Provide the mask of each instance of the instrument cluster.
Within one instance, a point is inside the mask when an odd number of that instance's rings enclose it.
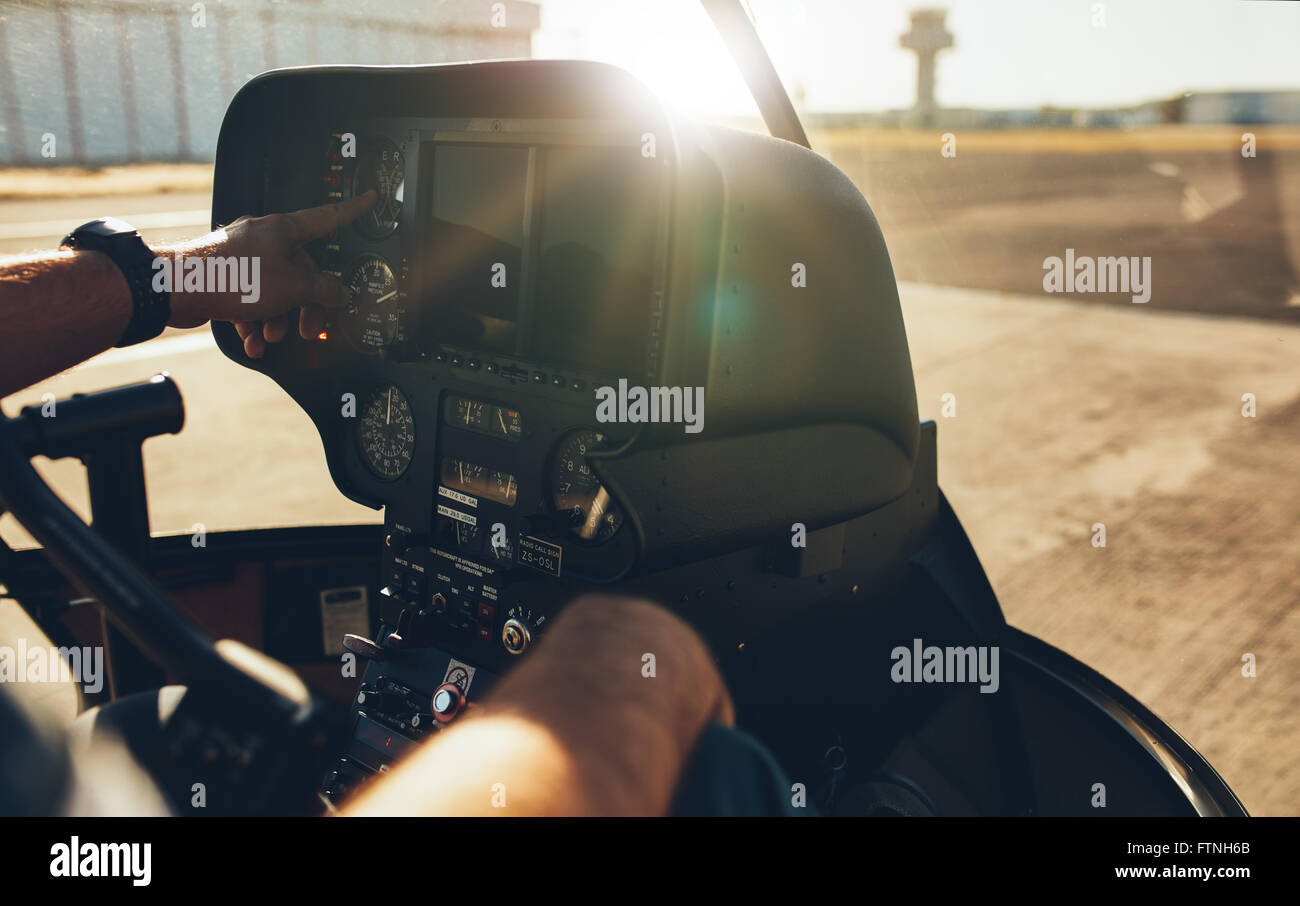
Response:
[[[639,546],[633,518],[592,467],[592,458],[612,453],[633,439],[629,427],[597,423],[594,390],[623,376],[643,378],[654,370],[656,305],[662,305],[667,181],[663,167],[642,157],[637,135],[627,131],[560,129],[528,121],[468,122],[397,118],[362,122],[356,133],[338,127],[322,137],[325,150],[315,203],[339,201],[374,190],[378,197],[370,212],[309,249],[322,269],[342,281],[350,300],[314,342],[330,352],[331,380],[355,398],[355,416],[333,432],[335,479],[349,496],[384,505],[387,531],[386,570],[395,578],[381,587],[381,619],[409,641],[423,638],[482,659],[487,650],[520,654],[540,627],[550,595],[569,596],[575,582],[612,581],[633,569]]]
[[[323,249],[322,269],[342,280],[351,298],[344,312],[336,319],[339,330],[358,352],[374,355],[404,338],[403,327],[406,320],[405,295],[400,285],[404,270],[392,260],[393,243],[386,242],[399,230],[403,206],[406,168],[404,153],[387,137],[367,135],[359,148],[357,137],[347,132],[329,135],[326,154],[327,167],[323,179],[326,201],[338,201],[374,190],[378,195],[374,207],[346,229],[368,245],[344,257],[345,246],[334,236]]]

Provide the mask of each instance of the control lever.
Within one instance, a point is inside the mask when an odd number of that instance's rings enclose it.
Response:
[[[352,633],[346,633],[341,642],[346,650],[364,658],[377,661],[384,661],[389,659],[389,652],[380,644],[368,638]]]
[[[398,615],[397,624],[384,638],[381,643],[353,633],[344,634],[343,643],[345,649],[361,657],[380,662],[389,660],[394,649],[401,649],[405,643],[403,632],[409,630],[413,617],[412,607],[408,604],[403,606]]]
[[[216,642],[166,598],[156,583],[106,538],[79,518],[34,470],[29,459],[37,455],[56,457],[76,455],[112,436],[137,445],[146,437],[180,429],[185,414],[179,388],[164,374],[149,381],[56,402],[58,418],[43,418],[38,407],[26,406],[16,418],[0,418],[0,502],[43,547],[46,557],[83,593],[98,600],[118,630],[189,689],[168,728],[176,727],[172,762],[179,770],[209,751],[217,756],[205,769],[220,781],[211,787],[218,797],[209,801],[210,811],[230,814],[304,812],[318,808],[315,783],[345,730],[343,715],[331,703],[311,694],[287,667],[233,641]],[[147,552],[147,536],[139,545]]]
[[[402,696],[396,693],[376,687],[364,688],[358,692],[356,699],[358,704],[377,711],[388,714],[397,713],[404,709],[408,711],[410,710]]]
[[[402,634],[404,627],[409,629],[412,618],[412,612],[409,604],[402,608],[398,615],[397,624],[394,629],[388,635],[385,640],[385,645],[391,648],[399,649],[403,647],[404,641]]]

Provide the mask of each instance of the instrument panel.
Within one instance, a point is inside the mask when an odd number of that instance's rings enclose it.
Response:
[[[465,121],[398,119],[366,122],[359,133],[338,129],[323,137],[325,164],[319,201],[337,201],[373,190],[378,194],[374,208],[312,251],[321,267],[342,281],[351,297],[346,309],[331,322],[329,336],[344,339],[357,354],[407,361],[441,355],[469,360],[486,353],[564,365],[577,381],[594,372],[640,377],[655,377],[658,339],[653,329],[662,313],[666,170],[655,156],[646,156],[635,132],[599,123],[557,125],[554,121]]]
[[[934,498],[916,496],[918,437],[914,387],[888,254],[868,206],[845,176],[812,152],[762,136],[685,122],[667,113],[644,86],[613,66],[565,61],[509,61],[425,67],[328,67],[270,72],[247,84],[231,103],[217,148],[213,226],[246,214],[290,211],[374,190],[379,200],[367,215],[307,249],[348,290],[349,302],[312,341],[291,336],[250,360],[230,325],[214,324],[213,333],[226,356],[275,380],[308,414],[322,438],[329,472],[342,494],[386,512],[375,638],[359,651],[371,660],[357,705],[358,741],[369,721],[415,739],[537,641],[558,609],[593,586],[613,586],[676,608],[724,650],[739,651],[754,632],[831,594],[817,573],[855,555],[851,589],[887,567],[885,539],[935,509]],[[698,400],[699,428],[600,418],[597,391],[625,380],[634,387],[681,391]],[[789,525],[824,526],[818,555],[789,552]],[[886,507],[903,514],[893,534],[869,520]],[[791,285],[791,260],[819,276],[805,287]],[[839,544],[828,530],[856,519]]]
[[[340,418],[317,419],[339,488],[355,499],[384,507],[387,539],[380,593],[380,618],[410,645],[440,644],[480,664],[523,652],[553,607],[587,583],[613,581],[633,570],[640,547],[636,524],[614,490],[603,485],[590,462],[627,447],[637,434],[636,425],[602,424],[596,419],[596,389],[622,379],[655,382],[666,267],[668,171],[662,160],[644,155],[640,131],[612,121],[394,118],[336,123],[294,146],[323,148],[323,158],[273,162],[267,167],[267,206],[284,211],[376,191],[377,202],[369,213],[307,249],[323,270],[336,276],[349,292],[347,307],[334,313],[297,370],[313,370],[320,397],[340,399]],[[276,180],[275,174],[304,172],[313,177]]]

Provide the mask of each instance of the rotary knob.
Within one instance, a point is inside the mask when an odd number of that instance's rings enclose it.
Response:
[[[453,682],[445,682],[436,689],[431,697],[430,708],[433,716],[439,723],[446,724],[455,718],[463,709],[466,703],[466,697],[460,686]]]
[[[516,655],[522,654],[527,648],[531,642],[533,629],[527,621],[516,617],[510,617],[504,624],[501,637],[503,644],[509,653]]]

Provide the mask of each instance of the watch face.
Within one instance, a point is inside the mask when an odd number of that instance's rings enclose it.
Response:
[[[106,240],[120,237],[139,236],[138,232],[134,227],[122,220],[112,217],[106,217],[81,225],[62,240],[61,247],[70,247],[75,248],[85,245],[88,239]],[[92,241],[91,245],[98,249],[98,244]]]
[[[78,229],[77,233],[83,230],[107,237],[125,233],[130,234],[137,232],[135,228],[124,221],[114,217],[105,217],[87,224]]]

